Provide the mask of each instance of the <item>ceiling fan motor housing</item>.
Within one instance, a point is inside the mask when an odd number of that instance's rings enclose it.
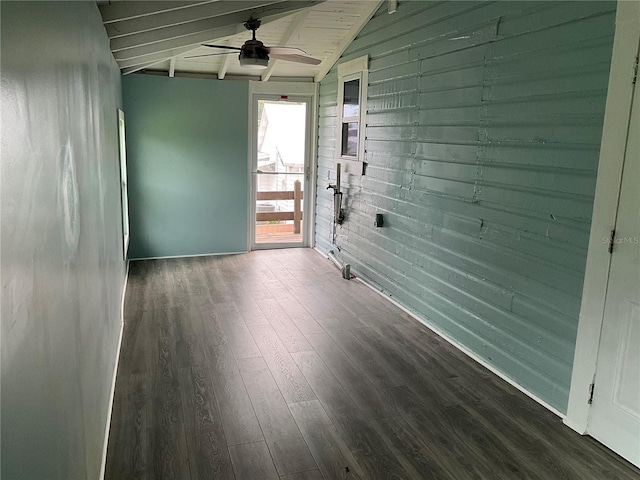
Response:
[[[269,58],[268,51],[262,42],[258,40],[249,40],[245,42],[239,55],[239,62],[243,67],[254,68],[265,68],[268,66]]]

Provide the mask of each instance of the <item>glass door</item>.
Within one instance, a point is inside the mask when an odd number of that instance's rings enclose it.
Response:
[[[305,195],[307,188],[309,169],[308,154],[309,107],[308,100],[278,96],[274,97],[256,97],[254,101],[254,110],[255,114],[253,187],[253,213],[254,217],[252,249],[305,246],[307,242],[306,233],[308,225],[306,204],[308,200]]]

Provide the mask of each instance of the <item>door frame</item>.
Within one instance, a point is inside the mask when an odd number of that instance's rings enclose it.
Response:
[[[254,179],[253,169],[256,158],[257,130],[254,125],[257,120],[257,110],[254,106],[258,99],[268,99],[279,100],[282,95],[293,101],[302,99],[308,101],[307,122],[307,137],[308,141],[306,146],[309,163],[309,175],[303,199],[303,211],[307,217],[307,221],[303,223],[303,247],[313,247],[315,236],[315,205],[317,158],[317,122],[318,88],[317,83],[305,82],[275,82],[249,81],[249,92],[248,118],[249,126],[248,151],[248,206],[247,251],[262,249],[255,244],[255,220],[256,208],[254,194]],[[269,244],[269,248],[289,248],[290,244]]]
[[[633,84],[634,66],[640,50],[640,2],[618,0],[617,5],[616,24],[608,89],[590,234],[574,358],[567,413],[563,423],[581,434],[588,434],[590,407],[589,401],[591,387],[595,377],[609,275],[611,256],[608,250],[608,240],[616,223],[622,176],[634,89],[640,87],[640,82]]]

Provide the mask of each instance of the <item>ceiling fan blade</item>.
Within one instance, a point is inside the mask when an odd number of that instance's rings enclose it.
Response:
[[[288,47],[274,46],[272,47],[265,47],[268,53],[271,54],[291,55],[295,54],[304,55],[308,54],[304,51],[295,47]]]
[[[205,47],[224,49],[238,50],[242,50],[242,48],[238,47],[229,46],[225,45],[216,45],[204,44],[200,44]]]
[[[226,55],[233,54],[236,52],[224,52],[222,53],[215,53],[209,54],[195,55],[182,57],[186,59],[189,58],[207,57],[211,56]]]
[[[319,65],[321,62],[321,60],[306,56],[296,54],[290,55],[292,54],[274,54],[270,53],[270,58],[299,63],[314,65]]]

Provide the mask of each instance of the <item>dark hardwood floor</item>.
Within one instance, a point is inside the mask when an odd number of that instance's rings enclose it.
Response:
[[[106,479],[234,479],[238,480],[437,479],[640,479],[639,471],[590,438],[579,436],[563,425],[560,419],[448,344],[360,282],[343,280],[331,262],[309,248],[252,252],[240,255],[132,262],[125,302],[125,322],[107,456]]]

